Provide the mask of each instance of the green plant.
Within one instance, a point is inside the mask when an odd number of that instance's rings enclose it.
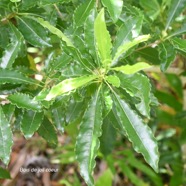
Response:
[[[64,132],[64,127],[74,123],[78,129],[75,151],[80,167],[81,175],[89,186],[95,185],[92,174],[95,166],[95,160],[100,145],[102,153],[106,155],[112,151],[115,139],[115,133],[118,132],[129,139],[132,143],[135,151],[141,153],[148,164],[157,172],[159,158],[158,145],[151,129],[148,124],[154,116],[153,112],[158,103],[153,93],[153,89],[149,78],[142,70],[152,71],[157,64],[164,73],[174,60],[177,54],[185,55],[185,48],[186,44],[183,35],[186,31],[185,16],[183,12],[185,0],[160,1],[155,0],[149,5],[148,1],[144,0],[125,2],[121,0],[98,1],[90,0],[83,1],[67,0],[41,0],[37,1],[19,0],[1,0],[0,5],[0,52],[1,56],[0,63],[0,90],[1,100],[0,115],[1,119],[0,128],[0,146],[1,150],[0,157],[4,163],[8,165],[12,142],[12,132],[21,131],[26,138],[30,138],[37,131],[51,145],[55,147],[57,143],[57,132]]]

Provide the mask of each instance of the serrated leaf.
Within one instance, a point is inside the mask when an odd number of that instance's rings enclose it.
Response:
[[[8,122],[10,123],[14,117],[15,106],[11,104],[6,104],[2,106],[2,108],[6,118],[7,118]]]
[[[94,59],[96,63],[100,66],[100,65],[96,51],[96,44],[94,30],[94,25],[96,14],[96,13],[95,9],[92,9],[90,13],[85,22],[84,27],[84,36],[85,44],[89,52]]]
[[[171,64],[174,60],[176,56],[175,50],[173,46],[173,44],[172,46],[169,42],[165,42],[160,44],[158,50],[159,48],[159,57],[161,62],[160,67],[161,71],[164,72],[167,70],[167,69]]]
[[[44,117],[44,119],[38,130],[39,135],[43,137],[48,143],[54,146],[56,146],[58,142],[57,135],[56,131],[53,125],[48,119],[49,118]]]
[[[117,115],[120,121],[117,123],[122,124],[121,128],[126,132],[128,138],[132,143],[135,150],[143,155],[148,164],[157,172],[158,172],[158,163],[159,159],[158,148],[157,143],[153,135],[151,130],[142,120],[130,107],[124,100],[122,100],[120,96],[114,92],[113,93],[113,100],[114,106],[115,106],[113,110],[115,115]]]
[[[114,57],[113,62],[117,61],[120,56],[122,55],[131,48],[142,42],[147,41],[150,37],[150,35],[142,35],[138,37],[131,41],[129,41],[118,47],[117,51]]]
[[[170,10],[169,8],[168,16],[165,28],[166,31],[168,29],[172,21],[180,14],[181,14],[182,10],[185,8],[186,0],[172,0],[171,3]]]
[[[160,13],[160,6],[157,0],[152,0],[150,4],[147,0],[140,0],[140,5],[142,6],[146,13],[149,18],[150,16],[150,19],[155,20]]]
[[[94,182],[92,174],[96,163],[95,158],[97,154],[99,146],[99,137],[101,136],[102,116],[101,106],[100,95],[100,89],[93,94],[93,95],[89,103],[89,105],[83,117],[82,121],[80,125],[79,132],[77,139],[76,146],[76,153],[77,159],[80,165],[80,171],[81,175],[84,179],[88,186],[94,186]]]
[[[139,99],[140,101],[137,103],[135,103],[136,108],[138,109],[141,114],[147,117],[150,117],[150,110],[151,96],[150,91],[151,93],[151,87],[150,82],[148,78],[142,74],[138,74],[138,73],[131,75],[120,74],[122,73],[118,74],[117,74],[121,82],[121,88],[125,90],[131,97],[135,97]]]
[[[116,22],[118,19],[122,11],[123,3],[123,1],[121,0],[102,0],[103,5],[106,7],[113,21]]]
[[[112,68],[110,69],[117,71],[119,71],[125,74],[133,74],[142,70],[143,70],[151,67],[153,67],[148,64],[144,62],[139,62],[133,65],[126,65],[118,67]]]
[[[11,150],[13,143],[13,139],[11,138],[13,138],[10,124],[5,116],[5,115],[2,108],[1,107],[0,105],[0,142],[1,140],[0,147],[0,158],[6,165],[8,164],[10,160],[10,156]]]
[[[42,112],[38,113],[40,112],[36,112],[29,110],[24,112],[23,117],[21,123],[21,131],[22,131],[24,135],[27,139],[32,137],[34,133],[35,132],[37,131],[41,124],[43,119],[43,114]]]
[[[117,76],[111,75],[110,76],[106,76],[105,79],[107,81],[109,81],[107,82],[118,88],[119,86],[120,88],[120,80]]]
[[[93,8],[95,4],[95,1],[93,0],[86,0],[78,7],[77,8],[74,13],[74,25],[78,27],[83,25],[90,12]]]
[[[19,72],[6,69],[0,69],[0,84],[10,83],[13,84],[28,84],[39,85],[36,80],[35,80],[31,78],[29,78],[20,73]]]
[[[44,28],[44,27],[39,24],[38,22],[33,19],[31,19],[28,17],[17,17],[18,27],[20,31],[21,31],[24,36],[25,39],[32,45],[38,47],[42,47],[43,49],[44,45],[46,47],[51,47],[51,44],[49,42],[49,37],[47,36],[47,32]]]
[[[84,76],[76,78],[71,78],[64,80],[60,83],[52,87],[52,88],[46,98],[47,101],[49,101],[54,98],[57,97],[57,96],[71,91],[85,85],[93,80],[97,78],[97,76],[93,75],[89,75],[91,76]]]
[[[124,45],[122,44],[129,42],[127,41],[131,41],[135,38],[139,36],[141,29],[143,21],[144,16],[142,15],[144,14],[141,14],[137,16],[139,17],[124,17],[123,20],[122,24],[118,30],[114,41],[113,48],[113,53],[112,51],[113,57],[116,52],[119,46]]]
[[[42,5],[46,5],[58,3],[67,3],[71,1],[72,0],[41,0],[38,2]]]
[[[23,44],[24,40],[22,35],[13,24],[9,23],[10,30],[11,36],[11,42],[7,47],[4,52],[2,58],[0,60],[0,67],[3,68],[3,69],[12,67],[12,65],[17,57],[18,57],[18,54],[21,49],[21,47]]]
[[[15,105],[19,108],[24,108],[30,110],[37,111],[41,111],[42,108],[39,102],[30,97],[29,95],[20,93],[18,93],[8,96],[8,100],[13,104]]]
[[[45,20],[41,18],[36,18],[38,19],[33,19],[35,20],[45,28],[47,28],[52,34],[56,35],[61,39],[69,46],[73,46],[73,45],[69,38],[65,36],[66,35],[62,33],[62,31],[52,25],[47,21],[45,21]]]
[[[11,178],[10,174],[7,170],[0,167],[0,179],[10,179]]]
[[[111,38],[106,26],[104,14],[104,9],[102,9],[99,13],[97,17],[96,18],[94,25],[94,30],[96,42],[96,44],[98,51],[99,57],[100,55],[101,63],[102,63],[104,67],[106,67],[110,66],[111,62],[111,51],[112,47]]]

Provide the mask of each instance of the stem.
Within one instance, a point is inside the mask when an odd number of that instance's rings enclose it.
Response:
[[[155,46],[161,43],[162,41],[163,40],[158,40],[145,46],[141,47],[135,50],[138,51],[139,51],[143,49]]]
[[[61,20],[63,20],[63,16],[58,7],[55,3],[54,6]]]

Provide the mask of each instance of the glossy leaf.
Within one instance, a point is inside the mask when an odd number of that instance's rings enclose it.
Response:
[[[0,152],[0,158],[6,165],[8,164],[10,160],[10,156],[11,150],[13,143],[13,139],[11,138],[13,138],[11,130],[10,124],[5,116],[5,115],[2,108],[1,107],[0,105],[0,142],[1,140],[0,147],[1,151]]]
[[[106,7],[113,21],[116,22],[118,19],[122,11],[123,1],[121,0],[102,0],[103,5]]]
[[[49,101],[54,98],[58,96],[59,95],[70,92],[71,91],[87,84],[93,80],[97,78],[97,76],[93,75],[91,76],[84,76],[76,78],[72,78],[64,80],[60,83],[52,87],[52,88],[46,98],[47,101]]]
[[[16,71],[6,69],[2,70],[4,69],[0,69],[0,84],[10,83],[13,84],[29,84],[38,85],[37,81],[33,79],[29,78],[22,74]]]
[[[65,114],[64,107],[57,107],[59,108],[52,109],[52,116],[54,124],[57,130],[63,133],[64,132],[65,120]]]
[[[8,98],[8,99],[11,103],[15,105],[19,108],[24,108],[30,110],[37,111],[41,111],[41,107],[42,108],[39,102],[38,102],[29,96],[29,95],[21,93],[15,93],[17,94],[10,95]]]
[[[1,59],[0,60],[0,67],[3,68],[3,69],[12,67],[12,65],[17,57],[22,45],[23,45],[23,37],[22,35],[13,24],[10,23],[9,25],[11,30],[11,43],[7,46]]]
[[[93,186],[94,184],[93,176],[92,175],[96,162],[95,163],[95,158],[98,152],[99,144],[99,138],[101,135],[102,118],[101,105],[100,96],[100,92],[98,89],[93,95],[90,101],[87,109],[85,112],[80,125],[79,132],[77,139],[76,146],[76,153],[77,159],[80,165],[80,172],[81,174],[88,186]]]
[[[150,35],[144,35],[140,36],[131,41],[129,41],[118,47],[118,48],[113,60],[114,62],[118,60],[119,57],[125,53],[131,48],[140,43],[146,41],[150,38]]]
[[[151,130],[142,120],[130,107],[124,100],[122,100],[120,96],[114,92],[113,95],[114,109],[115,115],[117,115],[120,121],[119,123],[123,125],[121,127],[126,133],[128,138],[132,143],[135,150],[143,155],[148,164],[157,172],[158,172],[158,166],[159,156],[157,143],[153,135]]]
[[[166,31],[169,27],[172,21],[180,14],[181,14],[182,10],[185,8],[186,0],[172,0],[172,1],[168,14],[167,22],[166,23],[165,29]]]
[[[37,131],[41,124],[43,119],[43,114],[42,112],[38,113],[40,112],[36,112],[29,110],[27,111],[25,111],[23,115],[23,118],[21,122],[21,131],[22,131],[24,135],[27,139],[32,137],[34,133],[35,132]]]
[[[126,20],[123,20],[123,21],[120,27],[117,32],[114,42],[113,47],[113,53],[112,51],[113,56],[114,56],[119,46],[123,45],[128,42],[133,40],[135,38],[139,36],[141,29],[143,21],[144,16],[140,14],[138,17],[126,17]]]
[[[142,70],[143,70],[151,67],[153,67],[148,64],[144,62],[139,62],[133,65],[127,65],[118,67],[112,68],[112,70],[119,71],[125,74],[133,74]]]
[[[149,79],[145,76],[137,73],[132,75],[125,75],[120,73],[118,76],[120,78],[121,84],[121,88],[123,88],[131,97],[135,97],[139,99],[140,101],[136,103],[135,104],[136,108],[138,109],[141,114],[147,117],[150,117],[150,104],[152,100],[151,99],[150,93],[151,91],[151,87]]]
[[[53,125],[48,119],[49,118],[44,117],[44,119],[38,130],[39,135],[43,137],[48,143],[54,146],[56,146],[58,142],[56,131]]]
[[[119,86],[120,88],[120,80],[117,76],[109,75],[111,76],[106,76],[105,79],[107,82],[114,86],[118,88]]]
[[[165,72],[167,69],[171,64],[174,60],[176,55],[174,48],[170,43],[166,42],[165,43],[161,43],[159,46],[159,57],[161,61],[161,63],[160,67],[161,71]]]
[[[79,6],[78,6],[74,13],[74,22],[77,27],[81,26],[83,25],[91,10],[94,8],[95,2],[94,0],[86,0]]]
[[[95,21],[94,25],[94,29],[96,41],[96,44],[101,61],[101,62],[105,68],[106,67],[110,66],[111,60],[111,50],[112,46],[111,42],[111,38],[106,26],[104,14],[104,9],[102,9],[99,13]]]
[[[40,24],[45,28],[46,28],[53,34],[58,36],[58,37],[64,41],[65,41],[68,46],[73,46],[73,45],[69,38],[66,37],[62,32],[62,31],[52,25],[47,21],[45,21],[45,20],[41,18],[37,18],[36,21]]]
[[[88,49],[89,52],[94,59],[99,66],[98,57],[96,51],[96,47],[95,34],[93,34],[94,32],[94,23],[96,15],[96,12],[94,8],[90,13],[85,22],[84,27],[84,36],[85,44]]]
[[[27,17],[17,17],[18,25],[19,30],[21,31],[27,41],[34,46],[39,47],[51,47],[51,44],[49,42],[49,38],[47,37],[47,33],[43,26],[41,26],[38,22],[33,19],[31,19]]]

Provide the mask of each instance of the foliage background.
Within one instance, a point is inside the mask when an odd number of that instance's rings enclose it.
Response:
[[[0,7],[0,115],[1,119],[0,128],[0,148],[4,150],[0,154],[1,161],[8,165],[11,150],[13,134],[22,133],[27,140],[37,131],[52,147],[57,147],[57,134],[64,133],[72,139],[67,155],[75,161],[75,154],[71,154],[76,145],[76,154],[82,176],[89,185],[94,185],[91,173],[95,166],[94,159],[97,155],[97,160],[106,161],[107,167],[96,181],[95,185],[111,185],[116,179],[117,175],[121,175],[122,185],[126,182],[135,185],[164,185],[177,186],[186,184],[185,176],[186,148],[185,143],[186,137],[185,118],[186,114],[185,91],[185,66],[186,44],[185,38],[186,26],[185,16],[186,0],[154,0],[150,2],[146,0],[123,1],[119,0],[86,1],[82,0],[42,0],[36,1],[22,0],[0,0]],[[129,122],[132,127],[134,123],[142,123],[139,131],[135,128],[137,138],[133,138],[132,131],[128,129],[123,129],[120,121],[127,121],[122,116],[126,114],[125,100],[130,107],[129,112],[130,118],[135,118],[135,122]],[[160,159],[155,151],[141,149],[139,138],[147,133],[151,136],[151,129],[155,136],[152,145],[158,144]],[[90,122],[90,116],[98,119],[91,124],[97,127],[91,138],[80,138],[90,130],[86,128]],[[0,171],[1,178],[9,178],[5,165],[3,165]],[[141,152],[143,156],[135,152],[131,144],[124,133],[128,133],[127,137],[132,141],[137,152]],[[159,172],[155,173],[148,164],[157,171],[156,159],[159,159]],[[67,91],[63,87],[70,84],[74,88]],[[112,87],[115,93],[104,87],[105,83]],[[91,151],[90,156],[83,152],[90,146]],[[141,140],[143,144],[151,145],[146,143],[151,137]],[[65,163],[59,157],[61,164],[73,163],[67,160]],[[78,175],[77,185],[83,182]],[[90,161],[90,166],[84,164],[85,160]],[[28,126],[28,120],[32,121],[32,127]],[[100,92],[99,85],[100,81],[103,85]],[[78,133],[80,122],[83,126]],[[88,140],[89,144],[83,149],[84,145]],[[90,75],[89,69],[95,73]],[[68,82],[64,79],[74,79]],[[115,123],[120,123],[120,125],[115,127]],[[99,140],[101,145],[98,152]],[[118,46],[122,48],[118,53]],[[103,108],[102,114],[98,111]],[[74,184],[67,180],[68,184]],[[118,59],[113,57],[119,55]]]

